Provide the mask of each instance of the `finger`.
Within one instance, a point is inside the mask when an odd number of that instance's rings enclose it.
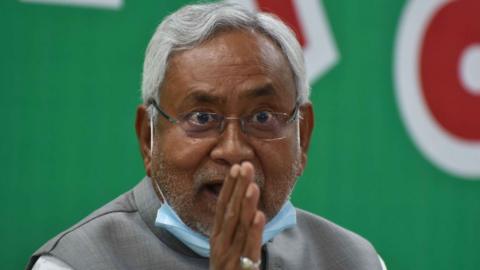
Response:
[[[240,165],[234,164],[230,169],[229,173],[227,174],[218,198],[217,202],[212,237],[216,236],[221,232],[225,213],[225,210],[232,193],[235,186],[236,180],[239,175],[240,171]]]
[[[250,183],[247,188],[245,195],[245,196],[242,202],[241,213],[241,217],[240,224],[248,230],[253,220],[255,214],[257,210],[258,201],[259,199],[260,193],[258,185],[254,183]]]
[[[232,252],[239,257],[242,255],[242,251],[245,245],[247,236],[254,219],[255,214],[257,210],[258,201],[260,194],[258,186],[254,183],[250,183],[246,191],[242,204],[240,212],[240,217],[239,224],[235,233],[232,248]]]
[[[225,211],[221,235],[223,246],[230,246],[233,239],[234,232],[237,228],[240,217],[240,209],[241,203],[245,195],[246,189],[249,183],[253,182],[253,166],[248,162],[242,162],[239,176],[237,179],[233,193],[228,203],[227,208]]]
[[[242,254],[248,258],[249,258],[254,262],[258,262],[261,258],[262,235],[265,223],[265,216],[261,210],[257,210],[254,217],[253,221],[250,227],[245,245]]]

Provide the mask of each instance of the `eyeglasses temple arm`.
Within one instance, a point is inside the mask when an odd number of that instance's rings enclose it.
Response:
[[[160,109],[155,100],[150,100],[149,103],[151,105],[153,105],[156,110],[166,119],[170,122],[175,124],[179,123],[177,122],[179,121],[170,116],[161,109]]]

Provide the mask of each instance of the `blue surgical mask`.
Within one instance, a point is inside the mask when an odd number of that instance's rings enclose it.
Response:
[[[203,257],[209,257],[210,249],[209,239],[205,236],[194,231],[186,225],[184,223],[168,203],[163,203],[157,213],[155,224],[158,227],[163,228],[170,232],[179,240],[199,255]],[[284,230],[292,227],[296,225],[296,213],[295,209],[290,201],[287,200],[275,217],[269,222],[265,226],[262,238],[262,245],[269,241]]]

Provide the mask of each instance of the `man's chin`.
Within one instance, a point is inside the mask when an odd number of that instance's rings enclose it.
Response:
[[[192,229],[205,236],[208,238],[210,237],[212,229],[212,227],[211,225],[207,225],[200,222],[196,222],[196,224],[194,224],[194,228],[192,228]]]
[[[215,208],[216,204],[207,204],[203,202],[196,205],[195,208],[191,210],[193,215],[187,215],[183,220],[185,224],[193,230],[207,237],[209,237],[213,229],[213,223],[215,215]]]

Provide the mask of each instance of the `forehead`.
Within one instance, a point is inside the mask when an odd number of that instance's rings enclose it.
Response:
[[[242,30],[233,30],[217,33],[214,37],[193,49],[177,52],[171,56],[160,94],[161,105],[175,106],[187,101],[192,95],[209,96],[217,100],[226,102],[243,98],[248,99],[269,95],[272,101],[283,103],[287,106],[294,103],[296,96],[293,75],[288,62],[278,46],[265,36],[254,31]]]

